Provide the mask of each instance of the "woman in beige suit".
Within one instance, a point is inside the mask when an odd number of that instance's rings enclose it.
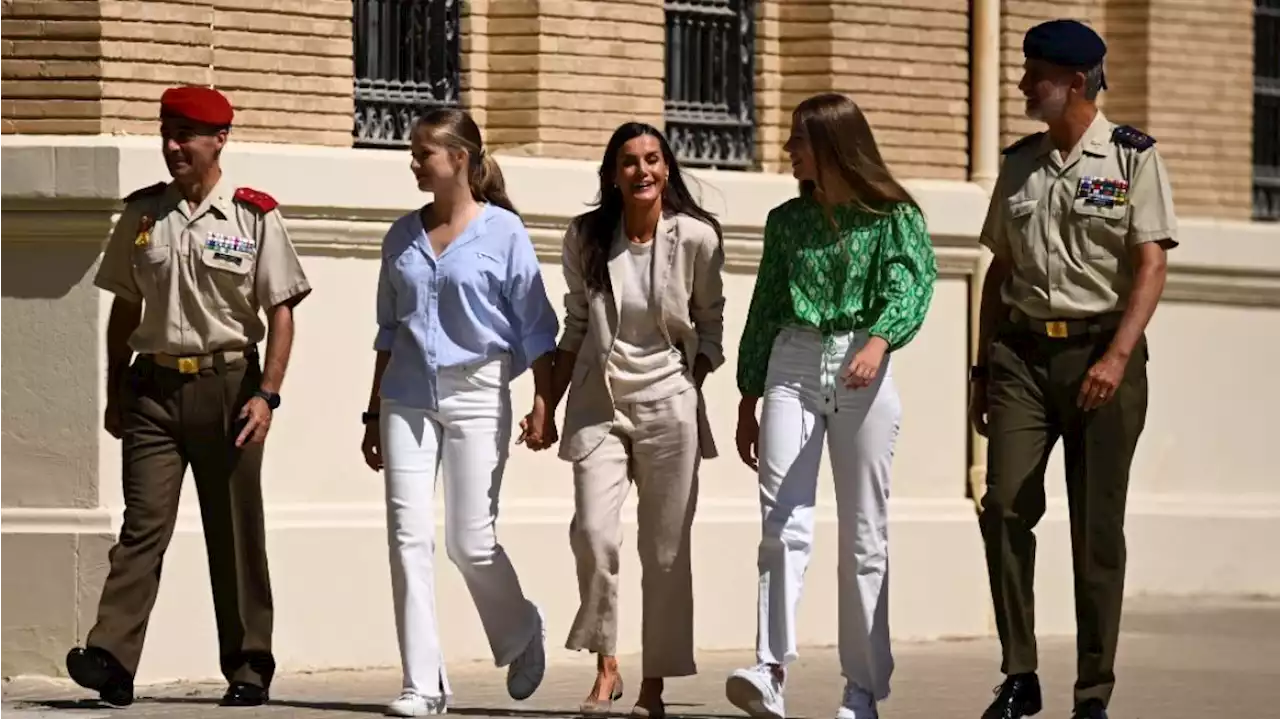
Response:
[[[695,674],[690,536],[695,509],[699,460],[717,455],[706,425],[700,389],[705,376],[723,363],[722,239],[718,222],[692,199],[666,140],[654,126],[626,122],[614,132],[601,162],[598,208],[572,220],[564,240],[563,267],[567,286],[565,328],[557,350],[544,427],[525,439],[536,450],[555,442],[554,411],[567,388],[568,395],[560,457],[574,463],[575,515],[569,531],[577,565],[581,605],[565,646],[590,651],[598,655],[596,680],[582,710],[605,713],[622,694],[622,681],[615,656],[621,508],[631,481],[638,491],[638,544],[643,573],[643,680],[633,715],[664,717],[663,678]]]

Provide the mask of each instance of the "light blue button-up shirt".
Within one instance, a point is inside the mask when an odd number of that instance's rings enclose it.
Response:
[[[441,369],[485,361],[504,353],[511,353],[510,378],[518,377],[542,354],[554,351],[559,327],[557,316],[547,296],[533,245],[521,220],[510,211],[485,203],[480,213],[438,258],[434,253],[417,210],[396,220],[384,238],[377,296],[377,334],[373,348],[392,353],[381,383],[380,397],[419,409],[438,410],[437,374]]]

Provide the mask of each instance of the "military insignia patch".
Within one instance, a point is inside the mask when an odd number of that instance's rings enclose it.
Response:
[[[1084,199],[1085,204],[1095,205],[1101,207],[1113,207],[1127,205],[1127,198],[1128,184],[1125,180],[1099,177],[1086,176],[1081,178],[1076,195],[1076,199]]]
[[[1156,143],[1156,140],[1150,136],[1128,125],[1121,125],[1114,128],[1112,135],[1112,140],[1117,144],[1135,149],[1141,151],[1148,149]]]
[[[153,227],[155,223],[154,217],[149,214],[143,214],[140,218],[136,236],[134,242],[135,246],[142,247],[148,245],[150,241],[150,231]]]

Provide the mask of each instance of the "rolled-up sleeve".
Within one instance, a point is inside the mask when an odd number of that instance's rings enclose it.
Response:
[[[378,328],[374,343],[375,351],[387,352],[391,351],[398,326],[395,311],[396,297],[389,275],[390,259],[384,254],[381,259],[376,298],[376,320]]]
[[[588,324],[588,302],[581,264],[581,248],[579,236],[580,220],[571,222],[565,234],[562,246],[562,268],[567,290],[564,296],[564,331],[558,346],[562,350],[575,353],[579,351],[586,335]]]
[[[722,273],[724,261],[723,247],[711,226],[699,225],[704,231],[701,235],[695,260],[692,290],[690,301],[690,314],[698,339],[698,354],[706,356],[710,362],[712,371],[718,368],[725,362],[723,348],[724,308],[725,304]]]
[[[1162,158],[1153,147],[1142,153],[1138,161],[1138,166],[1130,185],[1129,200],[1132,207],[1130,225],[1127,240],[1130,247],[1153,241],[1167,241],[1175,247],[1177,243],[1177,221],[1169,176]]]
[[[514,233],[508,268],[506,288],[511,324],[515,331],[521,357],[521,369],[528,367],[534,360],[555,349],[559,325],[554,309],[549,300],[535,251],[531,239],[521,225]]]
[[[286,302],[298,303],[310,293],[311,286],[303,270],[300,259],[289,235],[280,212],[274,209],[262,216],[258,241],[258,257],[256,267],[255,290],[258,300],[263,307],[271,308]]]
[[[95,286],[112,293],[121,299],[131,303],[141,303],[143,298],[133,272],[132,253],[140,219],[140,213],[135,209],[126,207],[114,228],[105,248],[102,260],[94,279]]]

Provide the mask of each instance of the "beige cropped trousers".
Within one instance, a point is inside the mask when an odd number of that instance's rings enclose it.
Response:
[[[690,535],[697,499],[697,474],[700,461],[697,420],[698,391],[693,389],[653,402],[621,403],[616,407],[614,428],[598,448],[574,465],[575,511],[569,534],[576,562],[581,604],[565,646],[611,656],[616,652],[619,557],[622,540],[621,510],[631,483],[637,486],[638,549],[642,568],[642,671],[646,679],[695,675]]]

